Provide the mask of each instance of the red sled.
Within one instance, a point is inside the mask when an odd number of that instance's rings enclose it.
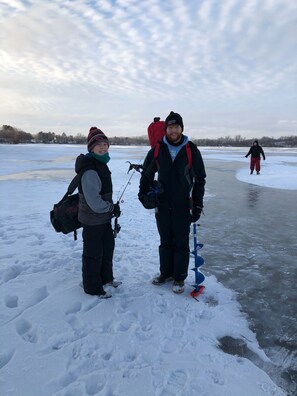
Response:
[[[165,121],[161,121],[160,118],[161,117],[155,117],[153,122],[149,125],[147,130],[148,132],[149,141],[152,148],[153,147],[154,147],[158,141],[162,140],[166,133],[165,126]]]

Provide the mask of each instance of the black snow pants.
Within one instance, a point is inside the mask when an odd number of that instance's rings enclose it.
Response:
[[[190,253],[189,248],[190,218],[190,212],[188,207],[183,208],[183,207],[172,210],[166,207],[158,207],[156,215],[157,226],[160,237],[159,255],[160,259],[160,273],[166,277],[172,276],[176,281],[180,281],[186,279],[188,271]]]
[[[93,295],[97,295],[104,294],[103,285],[112,281],[113,279],[113,258],[114,248],[115,244],[111,224],[110,222],[104,224],[92,226],[84,225],[82,234],[83,240],[82,270],[83,286],[86,293]]]

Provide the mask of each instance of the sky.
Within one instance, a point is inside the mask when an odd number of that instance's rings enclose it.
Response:
[[[185,133],[192,138],[211,138],[240,135],[246,138],[275,137],[297,135],[297,2],[290,0],[145,0],[52,1],[38,0],[0,0],[0,125],[11,125],[34,134],[40,131],[71,134],[87,134],[90,126],[98,126],[109,136],[146,136],[147,127],[156,115],[164,120],[171,110],[180,113],[184,119]]]

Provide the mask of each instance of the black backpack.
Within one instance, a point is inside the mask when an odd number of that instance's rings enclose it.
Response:
[[[78,210],[79,198],[78,194],[73,194],[78,185],[81,175],[77,174],[70,183],[66,193],[60,201],[56,204],[54,204],[53,208],[50,212],[50,220],[52,225],[56,232],[62,232],[63,234],[67,234],[74,231],[74,240],[78,239],[77,238],[77,230],[82,226],[78,219]]]

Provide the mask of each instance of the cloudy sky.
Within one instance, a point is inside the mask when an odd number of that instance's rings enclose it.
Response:
[[[297,0],[47,0],[0,0],[0,125],[6,124],[18,127],[28,132],[49,131],[68,134],[87,133],[90,126],[97,126],[110,136],[134,136],[145,135],[147,126],[155,115],[164,119],[172,109],[180,113],[184,120],[186,134],[192,137],[213,137],[241,135],[245,137],[297,135]]]

